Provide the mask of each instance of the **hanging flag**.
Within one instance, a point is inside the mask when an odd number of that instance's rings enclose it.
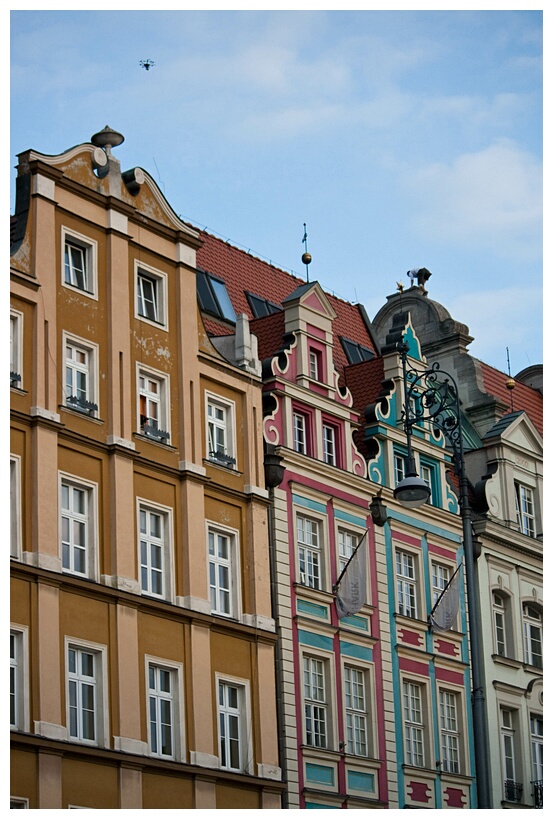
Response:
[[[441,632],[450,630],[455,622],[459,608],[460,600],[460,571],[461,564],[459,564],[452,577],[442,592],[429,616],[429,623],[432,630],[436,632]]]
[[[344,568],[334,588],[337,612],[340,619],[344,617],[356,614],[366,602],[367,570],[367,563],[366,532]]]

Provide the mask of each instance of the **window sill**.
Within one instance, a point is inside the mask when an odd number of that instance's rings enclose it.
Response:
[[[136,432],[132,434],[134,438],[137,438],[142,441],[146,441],[151,444],[158,446],[164,449],[176,452],[178,449],[169,443],[164,443],[160,440],[147,435],[140,432]]]
[[[92,415],[85,411],[74,408],[68,405],[62,404],[64,405],[59,405],[59,409],[67,412],[74,416],[86,419],[87,420],[93,421],[99,424],[104,424],[104,421],[93,414]]]

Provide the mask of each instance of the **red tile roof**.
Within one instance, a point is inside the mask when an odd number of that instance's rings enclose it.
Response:
[[[197,263],[198,267],[224,280],[234,308],[237,313],[245,313],[252,320],[253,315],[245,293],[248,292],[266,299],[278,305],[298,287],[306,281],[284,271],[206,232],[201,232],[202,246],[197,253]],[[324,291],[337,315],[334,325],[334,333],[356,342],[376,352],[373,340],[365,323],[359,306],[342,300]],[[347,358],[340,342],[336,337],[334,347],[335,364],[340,374],[348,364]],[[206,329],[211,333],[220,335],[232,332],[226,327],[214,320],[206,319]],[[257,326],[259,333],[265,325]]]
[[[375,402],[382,390],[382,384],[384,377],[384,367],[382,358],[375,358],[369,361],[364,361],[354,365],[350,365],[345,371],[345,381],[353,396],[353,405],[362,415],[367,405]]]
[[[501,401],[511,410],[511,399],[513,411],[525,411],[537,430],[543,435],[543,397],[539,391],[527,385],[515,380],[516,385],[513,390],[507,389],[506,383],[509,376],[485,363],[479,361],[482,373],[485,390]]]
[[[282,347],[285,329],[284,314],[283,310],[276,313],[250,321],[250,328],[252,332],[258,339],[258,356],[261,361],[271,356]]]

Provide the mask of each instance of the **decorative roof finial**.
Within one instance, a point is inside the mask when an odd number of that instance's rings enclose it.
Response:
[[[309,281],[309,274],[308,265],[311,263],[312,259],[311,255],[307,251],[307,238],[306,223],[304,223],[304,235],[302,241],[303,244],[305,244],[305,251],[302,256],[302,261],[306,267],[306,277],[308,283]]]
[[[513,395],[513,391],[516,385],[515,379],[513,379],[511,375],[509,353],[509,349],[507,346],[506,350],[507,354],[508,372],[509,377],[508,378],[505,385],[510,392],[511,412],[514,412]]]

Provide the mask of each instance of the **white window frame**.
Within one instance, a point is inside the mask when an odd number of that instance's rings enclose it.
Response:
[[[23,389],[23,359],[22,355],[23,345],[23,313],[12,308],[10,310],[10,386],[17,389]]]
[[[136,501],[137,556],[138,564],[138,581],[142,596],[143,595],[171,602],[175,601],[174,577],[173,508],[142,498],[137,496]],[[150,515],[158,515],[161,519],[162,536],[158,538],[150,533],[141,533],[142,512],[148,519]],[[162,592],[158,593],[153,590],[152,575],[159,570],[161,577]],[[161,567],[156,567],[152,558],[152,548],[159,546],[161,555]],[[146,561],[143,563],[143,542],[146,546]],[[147,581],[144,586],[144,573],[145,568]]]
[[[515,504],[518,530],[523,534],[533,538],[536,538],[536,511],[533,488],[515,479]]]
[[[17,455],[11,454],[10,457],[10,557],[17,559],[21,559],[22,549],[22,537],[21,498],[21,457]]]
[[[98,511],[98,484],[65,472],[58,472],[59,521],[59,550],[62,572],[80,577],[97,581],[99,576]],[[82,522],[85,526],[85,562],[86,568],[85,572],[76,571],[73,567],[73,554],[70,555],[70,566],[64,566],[64,531],[63,520],[64,516],[63,497],[63,489],[64,485],[85,492],[87,514],[82,516],[67,509],[69,519],[75,522]],[[69,542],[71,554],[75,550],[72,538]]]
[[[431,564],[432,596],[432,606],[435,606],[438,600],[452,577],[455,570],[448,565],[432,559]]]
[[[184,677],[183,664],[146,654],[144,658],[145,665],[146,715],[148,743],[148,753],[153,757],[164,759],[170,759],[181,762],[185,762],[186,745],[185,740],[184,694]],[[156,717],[160,716],[157,706],[161,699],[169,699],[171,703],[171,754],[166,754],[153,750],[151,702],[152,697],[156,703]],[[166,671],[169,675],[171,691],[169,697],[165,697],[163,692],[156,689],[153,693],[150,684],[150,667],[160,671]],[[159,725],[156,725],[157,740],[159,738]]]
[[[425,749],[427,727],[425,723],[426,707],[425,709],[426,686],[420,682],[408,679],[402,679],[402,710],[405,745],[405,756],[406,764],[415,767],[425,767],[426,747]]]
[[[68,408],[89,417],[97,418],[99,414],[99,382],[98,365],[99,357],[97,344],[74,335],[70,335],[64,331],[62,335],[64,371],[64,405]],[[67,383],[67,371],[70,367],[73,373],[81,372],[86,374],[86,381],[85,400],[97,407],[88,409],[70,401]],[[86,365],[73,360],[68,364],[67,353],[70,347],[86,355]]]
[[[17,624],[10,624],[10,730],[29,732],[30,728],[29,662],[29,627]],[[12,721],[11,714],[12,710],[11,705],[12,693],[14,700],[14,720]],[[14,657],[11,656],[12,637],[14,648]]]
[[[338,556],[338,577],[341,574],[358,545],[363,536],[361,532],[353,530],[342,525],[338,525],[337,530]]]
[[[139,320],[166,331],[169,331],[168,320],[168,278],[166,273],[135,259],[134,266],[135,296],[135,317]],[[153,302],[155,306],[155,317],[148,316],[145,312],[140,312],[141,300],[143,300],[144,294],[142,282],[146,281],[153,285],[154,294]]]
[[[369,672],[367,669],[345,661],[343,669],[344,705],[345,720],[344,721],[346,745],[346,752],[354,756],[369,757],[372,753],[372,736],[369,706],[371,701]]]
[[[293,449],[300,454],[307,454],[308,444],[308,433],[307,429],[308,421],[307,416],[303,413],[294,410],[292,416]]]
[[[417,555],[402,547],[397,547],[395,551],[395,565],[394,569],[396,588],[397,610],[399,615],[413,619],[418,619],[419,605],[419,563]],[[405,572],[409,567],[409,563],[413,573]]]
[[[171,439],[170,416],[170,379],[169,375],[137,362],[136,377],[137,405],[137,432],[150,440],[169,445]],[[157,397],[147,386],[141,387],[141,379],[156,383],[158,387]],[[152,414],[148,414],[154,405],[157,405],[158,418],[154,418]]]
[[[394,485],[396,486],[405,478],[406,474],[406,456],[398,452],[394,451],[393,454]]]
[[[239,619],[242,612],[241,593],[241,580],[239,531],[212,521],[206,521],[207,584],[212,614],[232,619]],[[225,538],[228,542],[228,558],[220,557],[215,550],[211,555],[211,535],[213,535],[215,547],[217,537]],[[228,570],[229,587],[227,588],[221,581],[221,575],[220,570]],[[228,594],[228,611],[222,604],[224,594]]]
[[[29,799],[24,797],[10,796],[10,809],[16,808],[21,809],[29,809]]]
[[[516,750],[516,739],[518,719],[512,720],[516,710],[508,706],[500,705],[499,713],[500,741],[500,748],[502,763],[503,780],[506,791],[505,798],[508,799],[508,795],[507,789],[509,785],[513,785],[513,794],[516,798],[516,788],[518,777],[518,762]],[[518,800],[515,798],[507,801],[517,802]]]
[[[426,502],[427,503],[432,505],[434,503],[433,490],[433,481],[432,479],[435,474],[435,468],[427,464],[421,463],[420,468],[420,475],[422,479],[427,485],[430,491],[430,494]]]
[[[319,382],[322,381],[322,351],[310,347],[309,352],[309,379]]]
[[[305,652],[302,656],[302,664],[301,668],[302,678],[303,727],[304,743],[311,748],[332,749],[331,698],[329,675],[329,658]]]
[[[441,769],[443,773],[458,774],[462,772],[461,738],[460,709],[460,696],[457,692],[439,687],[438,696],[440,735],[440,749]]]
[[[323,422],[322,428],[323,436],[323,459],[326,464],[336,466],[337,464],[337,429],[331,424]],[[329,437],[328,433],[331,433]]]
[[[254,770],[250,692],[250,680],[217,673],[215,673],[215,693],[217,706],[218,748],[219,766],[222,770],[237,771],[253,774]],[[231,718],[237,718],[239,733],[239,766],[233,766],[230,759],[223,760],[222,748],[224,740],[229,734],[229,725]],[[234,708],[228,705],[228,701],[221,704],[220,700],[221,686],[225,691],[229,687],[237,689],[237,697],[238,707]]]
[[[543,611],[540,605],[531,601],[525,601],[522,607],[524,650],[524,662],[536,668],[543,668]],[[540,615],[537,617],[531,616],[528,609],[533,609]],[[539,642],[539,655],[534,646],[537,642]],[[539,663],[535,661],[539,659]]]
[[[107,646],[67,636],[65,636],[65,684],[67,732],[69,741],[97,747],[109,747],[109,726]],[[71,674],[69,670],[70,666],[69,657],[70,650],[92,654],[94,658],[94,676],[89,679],[94,679],[94,723],[96,736],[93,740],[71,735],[71,709],[70,686],[71,681],[79,682],[81,676],[79,673]]]
[[[236,411],[235,402],[212,392],[205,390],[206,445],[206,456],[208,460],[226,467],[236,469]],[[213,410],[223,414],[222,418],[214,414]]]
[[[63,286],[73,292],[77,292],[98,301],[97,272],[98,244],[95,240],[66,227],[62,226],[61,231],[61,281]],[[86,289],[66,281],[65,272],[65,255],[66,243],[80,248],[83,252],[85,262],[87,282]]]
[[[297,551],[298,580],[300,584],[316,590],[323,590],[325,581],[324,549],[325,537],[325,531],[322,520],[314,516],[298,510],[295,515],[295,531]]]
[[[543,715],[536,713],[530,713],[531,758],[532,770],[532,782],[543,782]]]

